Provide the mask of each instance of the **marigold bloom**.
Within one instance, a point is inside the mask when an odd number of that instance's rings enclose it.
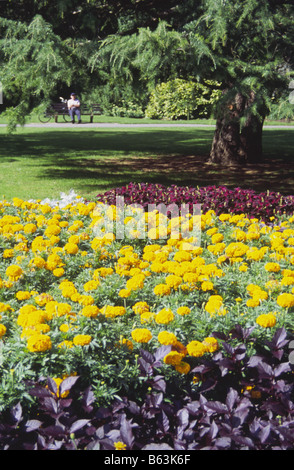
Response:
[[[163,331],[158,334],[158,340],[160,344],[165,345],[176,345],[177,343],[177,337],[172,333],[167,331]]]
[[[278,296],[277,301],[278,305],[285,308],[290,308],[294,306],[294,294],[284,293]]]
[[[199,357],[203,356],[206,352],[206,347],[202,342],[195,340],[193,341],[191,341],[187,346],[187,351],[189,355],[195,357]]]
[[[171,291],[171,288],[167,285],[162,283],[157,285],[154,288],[154,294],[158,296],[162,296],[169,295]]]
[[[171,309],[165,308],[164,308],[158,312],[155,318],[156,323],[161,324],[167,324],[174,320],[174,315]]]
[[[66,243],[64,247],[64,251],[69,254],[77,254],[79,250],[79,249],[78,245],[77,245],[73,243]]]
[[[0,338],[5,334],[7,330],[5,325],[1,324],[0,325]]]
[[[78,335],[76,335],[73,339],[73,344],[77,346],[84,346],[90,344],[91,340],[92,342],[92,338],[90,335],[80,334]]]
[[[27,343],[27,347],[30,352],[44,352],[51,349],[52,345],[51,339],[48,335],[40,334],[36,334],[29,337]]]
[[[127,448],[126,444],[124,444],[123,442],[119,441],[116,441],[118,442],[114,442],[115,451],[116,450],[126,450],[126,446]]]
[[[65,348],[69,349],[73,347],[74,345],[73,341],[65,340],[63,341],[62,342],[58,344],[58,348]]]
[[[279,272],[281,268],[279,264],[278,263],[270,262],[268,263],[266,263],[264,267],[266,271],[271,272]]]
[[[182,316],[190,314],[191,312],[190,308],[185,306],[182,306],[177,309],[177,314]]]
[[[176,291],[182,282],[182,278],[179,276],[171,274],[172,275],[168,275],[165,280],[166,283],[169,287],[175,289]]]
[[[13,282],[18,280],[21,276],[23,273],[23,271],[21,267],[17,265],[11,265],[7,267],[6,272],[7,277],[8,275],[9,280]]]
[[[131,334],[133,340],[139,343],[146,343],[150,341],[152,337],[152,333],[148,329],[144,328],[138,328],[134,330],[133,330]]]
[[[31,293],[27,291],[18,291],[16,294],[16,298],[19,300],[26,300],[30,299],[31,295]]]
[[[236,258],[237,257],[241,257],[248,251],[249,247],[243,243],[241,242],[236,242],[228,245],[225,251],[226,255],[231,258],[232,257]]]
[[[118,316],[123,316],[126,312],[126,311],[125,307],[121,306],[116,306],[106,305],[99,311],[107,318],[114,318]]]
[[[171,351],[164,357],[163,362],[166,364],[175,366],[180,364],[181,363],[184,356],[176,351]]]
[[[178,370],[176,371],[182,374],[187,374],[189,373],[191,369],[190,365],[186,362],[185,361],[181,361],[180,363],[175,365],[175,369]]]
[[[217,351],[219,349],[219,345],[217,339],[213,337],[206,337],[202,343],[205,347],[207,352],[211,352],[210,353]]]
[[[150,310],[149,305],[145,302],[141,301],[143,302],[137,302],[132,308],[133,311],[137,314],[141,314],[145,312]]]
[[[87,292],[91,291],[96,290],[99,285],[100,284],[98,280],[91,280],[87,282],[86,282],[83,287],[85,288],[83,289]]]
[[[99,313],[99,308],[95,305],[88,305],[83,308],[80,313],[84,316],[90,318],[96,318]]]
[[[262,314],[257,317],[256,322],[259,325],[265,328],[270,327],[272,327],[276,325],[276,317],[273,313],[269,313],[267,314]]]
[[[128,298],[131,294],[132,291],[129,289],[121,289],[118,294],[121,298]]]

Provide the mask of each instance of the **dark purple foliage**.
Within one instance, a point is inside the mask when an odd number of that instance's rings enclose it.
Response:
[[[126,186],[120,187],[112,189],[102,194],[97,194],[97,200],[106,204],[116,204],[116,196],[123,197],[125,205],[140,204],[143,208],[147,209],[149,204],[157,204],[162,203],[166,205],[175,204],[179,207],[184,203],[189,205],[190,211],[193,212],[193,204],[201,204],[203,213],[205,213],[209,210],[214,210],[217,215],[224,213],[240,214],[242,213],[251,218],[259,218],[267,222],[271,216],[284,214],[288,215],[294,213],[294,196],[284,196],[279,193],[270,191],[258,193],[253,190],[238,188],[230,189],[225,186],[185,187],[173,185],[167,187],[160,184],[144,183],[130,183]]]
[[[30,392],[37,400],[37,408],[31,409],[29,418],[24,412],[20,403],[2,417],[0,425],[0,450],[114,450],[116,441],[124,443],[127,450],[287,450],[293,449],[294,436],[293,365],[289,361],[289,341],[284,328],[277,330],[270,341],[262,347],[255,344],[256,352],[254,356],[248,352],[252,347],[251,329],[243,329],[238,325],[227,335],[215,333],[223,347],[208,359],[199,360],[193,366],[185,388],[172,399],[168,391],[170,385],[158,370],[163,367],[162,359],[169,349],[164,346],[153,354],[142,350],[139,360],[142,378],[146,386],[146,393],[136,394],[137,398],[123,397],[117,399],[107,408],[97,407],[91,387],[81,391],[79,377],[71,377],[63,381],[58,392],[54,380],[48,378],[46,384],[42,378],[38,384],[30,384]],[[192,377],[198,377],[198,382],[190,387]],[[68,391],[69,395],[63,398],[58,394]]]

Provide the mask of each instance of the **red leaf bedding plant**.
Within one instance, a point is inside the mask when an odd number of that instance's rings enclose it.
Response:
[[[165,186],[160,184],[144,183],[131,183],[122,187],[114,188],[102,194],[97,194],[97,200],[111,205],[116,203],[116,196],[123,196],[125,204],[139,204],[146,209],[149,204],[155,204],[162,203],[167,205],[174,203],[178,205],[185,203],[192,209],[194,204],[201,204],[203,213],[205,213],[209,210],[214,210],[217,215],[223,213],[244,214],[251,218],[260,218],[267,222],[272,216],[287,214],[285,215],[293,214],[294,210],[294,196],[285,196],[277,192],[269,191],[258,193],[253,190],[238,188],[230,189],[225,186],[209,186],[197,188],[186,186],[176,186],[178,185]]]

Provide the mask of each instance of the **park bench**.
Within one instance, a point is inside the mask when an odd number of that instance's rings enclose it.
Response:
[[[97,104],[93,104],[89,106],[81,104],[81,115],[89,115],[90,117],[90,122],[92,123],[95,115],[101,115],[102,113],[102,108]]]
[[[58,120],[58,116],[62,115],[63,116],[68,116],[68,120],[69,118],[68,110],[67,105],[67,103],[63,102],[60,103],[51,103],[49,108],[46,110],[46,114],[55,116],[54,117],[54,119],[57,124]],[[94,116],[95,115],[101,115],[102,113],[102,109],[99,104],[94,104],[92,105],[81,105],[81,115],[89,115],[90,117],[90,121],[92,124]]]

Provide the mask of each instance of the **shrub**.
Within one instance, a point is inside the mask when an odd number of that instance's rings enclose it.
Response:
[[[159,119],[192,119],[204,117],[209,118],[212,112],[212,107],[218,99],[220,93],[216,82],[208,81],[201,83],[179,79],[175,79],[164,83],[160,83],[151,94],[145,113],[145,117]]]

